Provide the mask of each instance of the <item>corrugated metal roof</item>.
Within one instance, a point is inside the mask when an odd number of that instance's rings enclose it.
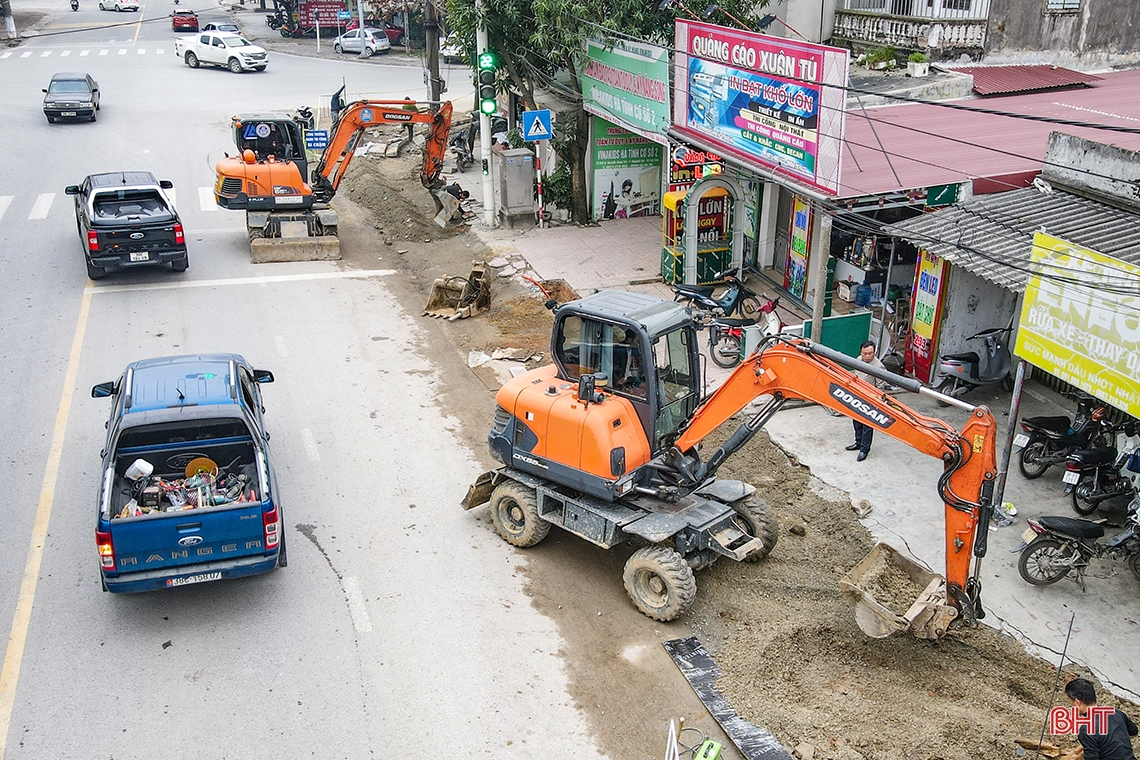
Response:
[[[1049,195],[1031,187],[1003,193],[988,195],[892,225],[888,229],[915,244],[995,284],[1019,293],[1024,292],[1027,276],[1026,271],[1034,232],[1042,230],[1056,237],[1134,265],[1140,265],[1140,216],[1087,198],[1055,189]]]
[[[1101,77],[1051,65],[1012,65],[1010,66],[978,66],[954,68],[955,72],[972,75],[974,79],[973,90],[983,96],[989,95],[1028,92],[1055,89],[1101,81]]]

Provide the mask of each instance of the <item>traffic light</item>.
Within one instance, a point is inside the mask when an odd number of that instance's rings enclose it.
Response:
[[[477,92],[480,111],[484,114],[494,114],[498,109],[496,98],[497,61],[495,54],[489,51],[484,51],[478,55],[477,66]]]

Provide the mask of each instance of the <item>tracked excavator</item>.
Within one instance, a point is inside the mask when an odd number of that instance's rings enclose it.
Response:
[[[662,622],[682,616],[695,598],[694,572],[721,558],[756,562],[773,550],[778,534],[775,518],[759,492],[747,483],[716,478],[716,472],[790,399],[809,400],[865,423],[945,463],[936,487],[945,506],[945,576],[932,573],[881,543],[841,581],[861,630],[877,638],[908,631],[921,638],[939,640],[952,625],[972,624],[983,615],[976,567],[985,550],[996,472],[995,421],[989,410],[947,398],[917,383],[804,339],[772,336],[711,394],[703,399],[696,325],[684,306],[642,294],[604,291],[555,309],[551,348],[554,363],[511,379],[498,391],[494,424],[488,438],[492,455],[504,466],[481,475],[463,500],[465,510],[488,503],[494,527],[507,542],[522,548],[543,541],[553,524],[607,549],[628,541],[642,544],[627,561],[623,574],[626,591],[637,609]],[[910,391],[927,394],[971,411],[962,430],[918,413],[854,374],[855,369]],[[709,434],[757,399],[763,405],[704,459],[699,446]],[[883,573],[904,573],[920,591],[915,599],[883,599]]]
[[[452,104],[445,101],[437,111],[410,109],[424,104],[408,101],[358,101],[346,105],[333,123],[329,142],[310,173],[303,134],[308,121],[305,116],[275,113],[238,115],[232,118],[232,134],[240,155],[224,157],[216,166],[215,200],[220,207],[245,211],[253,261],[279,261],[339,258],[338,215],[328,204],[335,195],[366,129],[383,124],[393,125],[430,124],[419,180],[429,192],[443,186],[441,174],[451,122]]]

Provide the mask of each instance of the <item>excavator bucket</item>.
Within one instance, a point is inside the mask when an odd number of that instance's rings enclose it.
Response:
[[[959,613],[956,607],[948,602],[945,578],[924,568],[885,543],[879,543],[839,581],[843,595],[853,607],[857,624],[864,633],[873,638],[885,638],[908,630],[918,638],[934,640],[942,638]]]
[[[435,280],[423,311],[423,315],[453,320],[470,317],[490,307],[490,290],[486,264],[482,261],[474,261],[470,273],[466,278],[461,276],[444,276]]]

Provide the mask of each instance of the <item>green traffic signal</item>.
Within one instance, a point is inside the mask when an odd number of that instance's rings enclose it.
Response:
[[[477,66],[477,92],[480,104],[480,111],[485,114],[494,114],[498,108],[496,97],[496,74],[497,62],[495,54],[489,51],[484,51],[478,55]]]
[[[479,54],[477,65],[478,69],[483,70],[493,70],[498,66],[494,52],[486,51]]]

